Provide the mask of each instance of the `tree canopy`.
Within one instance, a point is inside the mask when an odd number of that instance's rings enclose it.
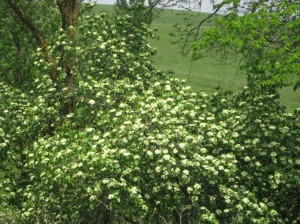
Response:
[[[193,46],[195,60],[205,56],[206,52],[216,51],[222,54],[234,54],[242,56],[240,68],[247,72],[249,82],[258,83],[265,88],[272,86],[277,88],[293,83],[295,91],[299,85],[299,28],[300,16],[299,18],[300,6],[299,1],[283,0],[285,1],[268,0],[259,1],[251,0],[247,1],[228,0],[219,2],[215,6],[215,14],[222,11],[225,15],[217,17],[216,26],[207,31],[199,32],[201,23],[190,31],[186,41],[192,40],[197,42]]]

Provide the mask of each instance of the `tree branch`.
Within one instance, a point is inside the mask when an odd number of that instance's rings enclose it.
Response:
[[[185,38],[184,43],[182,49],[182,53],[184,54],[186,54],[190,51],[185,49],[187,49],[188,42],[190,42],[189,39],[193,32],[196,31],[196,34],[192,36],[194,36],[193,41],[196,41],[199,35],[201,26],[207,21],[218,13],[223,6],[225,4],[219,4],[216,9],[215,9],[213,13],[209,14],[206,18],[202,20],[194,27],[189,30]]]
[[[31,32],[36,40],[40,48],[44,49],[47,46],[39,30],[27,16],[23,10],[19,7],[15,1],[16,0],[7,0],[7,2],[10,8],[13,9],[13,10],[20,19],[26,26]]]
[[[50,74],[50,77],[53,82],[56,82],[57,76],[57,63],[51,56],[48,49],[47,50],[47,45],[39,30],[29,18],[20,6],[18,6],[15,0],[6,0],[9,6],[15,13],[19,18],[24,25],[29,29],[37,42],[38,45],[43,51],[45,59],[47,62],[51,63],[52,66]]]

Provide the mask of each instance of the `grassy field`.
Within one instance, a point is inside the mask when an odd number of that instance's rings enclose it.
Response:
[[[153,58],[154,65],[161,70],[173,70],[176,77],[188,80],[188,84],[196,91],[200,91],[213,92],[216,86],[221,86],[223,89],[236,91],[246,84],[246,76],[241,72],[237,74],[236,69],[237,71],[238,61],[234,57],[230,57],[223,61],[218,60],[218,55],[210,55],[207,57],[197,61],[191,62],[191,54],[184,56],[179,53],[181,48],[179,44],[175,45],[170,43],[176,39],[168,34],[176,31],[173,24],[184,24],[184,15],[178,15],[178,10],[165,10],[160,15],[154,19],[153,24],[158,30],[157,34],[160,38],[156,39],[151,39],[150,42],[157,50],[157,54]],[[294,92],[291,87],[286,87],[281,90],[281,102],[286,106],[289,111],[292,111],[300,106],[300,91]],[[112,6],[101,5],[96,8],[97,12],[101,11],[112,12]],[[193,14],[196,15],[195,19],[200,19],[208,15],[204,13]],[[214,24],[208,23],[204,29]]]
[[[176,23],[182,24],[183,20],[182,16],[178,15],[176,10],[169,10],[162,13],[161,16],[153,21],[153,26],[158,28],[158,32],[159,40],[150,40],[152,45],[157,48],[157,54],[153,59],[155,66],[162,70],[167,70],[171,69],[175,72],[175,76],[184,79],[188,80],[188,84],[196,91],[207,91],[209,92],[214,91],[214,87],[221,86],[225,89],[238,90],[241,86],[245,85],[245,76],[236,74],[237,61],[235,61],[233,57],[221,62],[217,59],[217,55],[211,55],[198,61],[191,61],[191,54],[184,56],[180,53],[181,48],[180,44],[172,44],[171,42],[176,39],[168,34],[172,32],[176,32],[173,21]],[[203,13],[198,16],[203,18]]]

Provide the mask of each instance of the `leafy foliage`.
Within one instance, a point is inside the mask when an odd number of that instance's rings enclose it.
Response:
[[[234,53],[243,56],[241,69],[246,71],[250,82],[265,86],[270,86],[281,87],[294,82],[296,90],[297,86],[297,81],[295,84],[295,80],[299,75],[299,40],[298,29],[300,20],[299,15],[299,5],[298,1],[235,1],[223,1],[215,8],[226,7],[226,15],[218,17],[216,22],[216,26],[203,33],[200,38],[197,44],[194,45],[194,59],[198,59],[202,57],[209,51],[213,50],[225,55]]]
[[[0,6],[0,36],[1,40],[0,47],[0,67],[1,73],[0,80],[20,88],[29,88],[28,84],[34,81],[30,74],[35,73],[34,58],[32,58],[32,54],[36,51],[36,44],[34,38],[26,27],[13,12],[6,1],[1,1]],[[53,33],[60,25],[59,19],[57,21],[58,13],[53,1],[18,1],[18,4],[25,8],[33,22],[35,24],[39,26],[41,32],[48,37],[49,41],[53,41]],[[39,13],[42,9],[45,13]]]
[[[139,26],[140,23],[144,23],[151,24],[152,20],[153,20],[154,10],[155,5],[158,4],[159,0],[152,3],[150,0],[150,6],[146,6],[146,2],[143,0],[129,0],[128,2],[125,0],[117,0],[114,8],[116,15],[120,16],[121,15],[131,15],[134,19],[135,17],[134,26]]]

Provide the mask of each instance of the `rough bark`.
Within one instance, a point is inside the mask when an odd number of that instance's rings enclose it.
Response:
[[[72,35],[76,34],[75,33],[76,25],[77,25],[77,21],[80,11],[81,4],[81,0],[58,0],[56,1],[59,8],[62,19],[62,28],[65,30],[69,29],[72,26],[74,28],[74,32],[69,33]]]

